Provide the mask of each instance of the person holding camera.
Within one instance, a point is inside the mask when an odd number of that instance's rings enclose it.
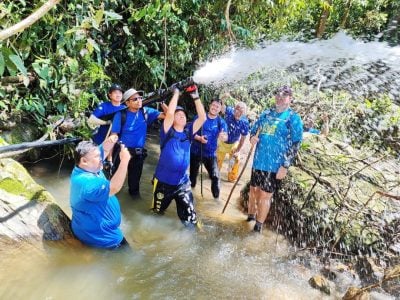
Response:
[[[200,164],[204,164],[211,180],[211,188],[212,194],[215,200],[219,200],[220,188],[220,176],[216,154],[218,140],[224,142],[228,139],[227,130],[227,125],[225,121],[219,114],[221,110],[222,104],[221,99],[215,98],[210,102],[209,110],[206,116],[206,120],[198,134],[194,134],[194,140],[191,147],[190,160],[190,179],[192,188],[196,187],[197,176],[200,168]]]
[[[108,181],[102,172],[103,162],[104,158],[111,150],[117,141],[117,137],[110,137],[105,140],[101,146],[89,141],[83,141],[78,144],[74,151],[75,165],[71,175],[70,196],[70,203],[72,211],[71,228],[75,236],[84,244],[92,247],[112,249],[128,244],[120,228],[121,218],[120,206],[117,197],[114,195],[119,192],[124,182],[126,176],[128,163],[130,159],[130,155],[127,149],[122,145],[120,153],[120,164],[112,179]]]
[[[144,161],[147,155],[147,151],[144,147],[146,142],[147,126],[159,119],[164,119],[165,115],[166,114],[150,107],[142,107],[143,93],[132,88],[126,91],[123,95],[123,103],[127,105],[127,110],[123,111],[117,112],[114,117],[111,130],[111,135],[118,135],[121,141],[128,149],[131,155],[131,159],[128,168],[128,178],[129,194],[133,197],[141,196],[139,189]],[[119,162],[118,156],[117,156],[113,166],[118,166]],[[165,103],[162,109],[166,109]]]
[[[196,134],[206,120],[206,114],[198,94],[197,87],[189,87],[186,91],[190,91],[190,95],[194,102],[198,118],[191,123],[187,123],[187,116],[183,108],[177,105],[180,92],[179,87],[175,86],[172,98],[169,103],[165,118],[160,131],[160,145],[161,151],[159,160],[156,169],[153,182],[154,185],[153,202],[152,208],[155,213],[162,215],[174,199],[176,203],[178,217],[186,227],[194,227],[198,226],[198,220],[194,206],[189,177],[187,171],[190,161],[190,149],[194,134]]]

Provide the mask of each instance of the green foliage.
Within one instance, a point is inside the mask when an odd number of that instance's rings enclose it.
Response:
[[[278,39],[285,35],[288,39],[306,40],[314,37],[316,27],[323,9],[329,9],[330,14],[326,29],[327,36],[338,31],[345,18],[344,28],[357,35],[371,37],[385,30],[387,24],[396,18],[400,9],[400,4],[386,0],[333,0],[330,7],[327,1],[316,0],[270,1],[259,0],[247,1],[232,1],[229,11],[229,23],[225,19],[226,1],[187,0],[115,1],[80,0],[60,3],[35,24],[0,44],[0,76],[22,76],[24,85],[8,90],[0,85],[1,108],[11,112],[17,110],[34,117],[40,126],[46,126],[44,119],[50,114],[78,116],[81,112],[89,110],[105,97],[107,88],[111,82],[121,82],[124,86],[152,90],[167,85],[192,75],[197,63],[227,51],[234,41],[238,46],[251,47],[263,39]],[[23,1],[5,0],[0,3],[0,29],[8,28],[22,20],[42,5],[43,1]],[[271,104],[271,96],[260,98],[251,96],[251,89],[245,87],[234,91],[235,95],[246,101],[249,100],[250,108],[257,110]],[[399,34],[392,30],[384,37],[394,42]],[[229,24],[234,38],[228,35]],[[37,79],[29,83],[29,76]],[[257,98],[257,102],[251,100]]]

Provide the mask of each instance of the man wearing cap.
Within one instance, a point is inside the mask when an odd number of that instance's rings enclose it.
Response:
[[[250,184],[250,190],[247,221],[257,220],[253,230],[256,232],[260,232],[269,212],[273,194],[278,187],[281,180],[286,177],[288,169],[297,153],[302,139],[303,129],[303,125],[300,116],[289,107],[292,99],[292,92],[291,88],[287,86],[283,86],[275,92],[275,107],[267,110],[262,113],[251,129],[250,136],[250,143],[256,146],[252,169]]]
[[[219,116],[221,110],[222,104],[220,99],[214,97],[211,101],[207,115],[207,118],[200,131],[194,136],[194,140],[191,147],[190,162],[190,176],[191,186],[195,188],[200,165],[200,164],[204,164],[211,180],[211,191],[215,200],[219,200],[220,188],[220,176],[217,162],[216,153],[218,140],[226,141],[228,137],[227,134],[227,125],[223,118]]]
[[[185,112],[182,107],[177,106],[179,95],[179,90],[175,87],[173,96],[168,106],[163,124],[160,131],[160,141],[161,151],[159,161],[157,165],[154,178],[153,211],[158,214],[163,214],[170,204],[175,199],[178,217],[186,227],[195,227],[199,225],[196,213],[194,208],[193,197],[189,177],[187,172],[190,161],[190,149],[194,134],[196,134],[206,120],[206,114],[198,94],[197,89],[191,91],[190,95],[194,102],[198,118],[191,123],[187,123],[187,117]]]
[[[238,177],[239,171],[240,155],[240,151],[249,132],[249,123],[246,115],[247,105],[243,102],[238,102],[234,108],[224,104],[224,97],[221,97],[222,103],[221,113],[224,114],[228,130],[228,139],[224,141],[219,140],[218,144],[217,155],[218,168],[221,170],[222,165],[227,154],[229,155],[229,160],[228,181],[235,182]]]
[[[89,126],[94,127],[98,127],[92,137],[92,139],[96,144],[100,145],[105,139],[109,130],[112,118],[116,112],[121,110],[125,108],[125,105],[121,104],[122,96],[124,91],[119,84],[112,84],[108,91],[108,97],[111,101],[101,103],[93,112],[90,116],[88,120]]]
[[[128,168],[128,183],[130,195],[134,197],[139,196],[139,190],[140,180],[142,172],[144,160],[147,155],[147,150],[144,148],[146,140],[147,126],[151,124],[158,119],[164,119],[165,114],[151,107],[142,107],[143,92],[130,88],[123,95],[123,103],[127,106],[127,110],[121,111],[116,113],[113,120],[111,132],[111,135],[119,135],[120,140],[128,149],[131,155],[131,159]],[[114,166],[118,166],[119,160],[117,155]]]

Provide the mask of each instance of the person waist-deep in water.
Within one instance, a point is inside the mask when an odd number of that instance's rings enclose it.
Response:
[[[147,156],[147,151],[145,147],[147,127],[158,119],[164,119],[165,113],[150,107],[142,107],[142,92],[132,88],[126,91],[123,95],[123,100],[127,107],[127,110],[118,112],[115,115],[112,124],[111,135],[118,135],[121,141],[128,149],[131,155],[131,159],[128,166],[128,185],[130,195],[134,197],[140,195],[140,190],[139,190],[144,161]],[[118,166],[119,162],[118,153],[120,147],[116,147],[113,157],[115,157],[114,162],[114,169]],[[166,111],[166,105],[162,103],[162,108]]]
[[[274,108],[264,111],[252,127],[250,140],[251,144],[256,146],[253,162],[250,184],[250,190],[247,221],[256,221],[253,231],[261,232],[262,226],[266,219],[269,211],[273,194],[279,186],[281,180],[286,177],[288,169],[297,153],[302,139],[303,129],[303,125],[300,116],[291,109],[290,105],[292,97],[292,89],[286,85],[276,91],[275,96],[276,103]]]
[[[197,89],[190,94],[194,102],[198,118],[192,123],[187,123],[187,117],[184,108],[177,106],[180,91],[175,89],[167,110],[165,119],[161,127],[160,134],[160,141],[161,151],[159,161],[157,165],[154,177],[153,198],[152,210],[158,214],[163,214],[170,204],[173,199],[176,203],[177,213],[179,218],[184,225],[188,227],[193,227],[198,225],[198,220],[194,205],[193,197],[191,189],[189,177],[187,173],[190,161],[190,149],[193,136],[201,127],[206,119],[205,111],[198,94]]]
[[[79,142],[75,150],[75,166],[71,174],[70,197],[70,202],[72,213],[71,227],[74,234],[83,244],[93,247],[101,248],[114,249],[119,247],[127,243],[120,228],[121,218],[120,206],[117,197],[114,195],[119,192],[125,180],[130,155],[127,149],[123,145],[121,146],[120,157],[121,162],[112,179],[108,180],[104,175],[102,171],[103,159],[115,144],[117,139],[110,137],[100,146],[88,141]]]
[[[211,101],[207,115],[207,119],[198,133],[194,135],[194,140],[191,147],[190,160],[190,179],[192,188],[196,186],[199,169],[202,163],[205,167],[211,180],[211,191],[214,199],[219,199],[220,189],[220,174],[217,162],[216,152],[218,144],[218,140],[225,141],[227,140],[227,126],[225,120],[219,116],[222,107],[222,103],[217,97]]]

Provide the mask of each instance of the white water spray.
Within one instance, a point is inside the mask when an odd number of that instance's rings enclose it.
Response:
[[[330,40],[317,40],[309,43],[297,42],[271,42],[254,50],[234,50],[220,57],[205,63],[194,74],[194,80],[198,83],[220,87],[245,80],[252,74],[257,73],[263,74],[264,85],[274,80],[274,76],[268,77],[269,72],[283,71],[308,84],[323,89],[329,88],[347,90],[358,96],[366,96],[376,93],[382,93],[387,92],[392,99],[398,101],[400,97],[400,47],[389,47],[386,43],[376,42],[365,42],[353,39],[341,31]]]

